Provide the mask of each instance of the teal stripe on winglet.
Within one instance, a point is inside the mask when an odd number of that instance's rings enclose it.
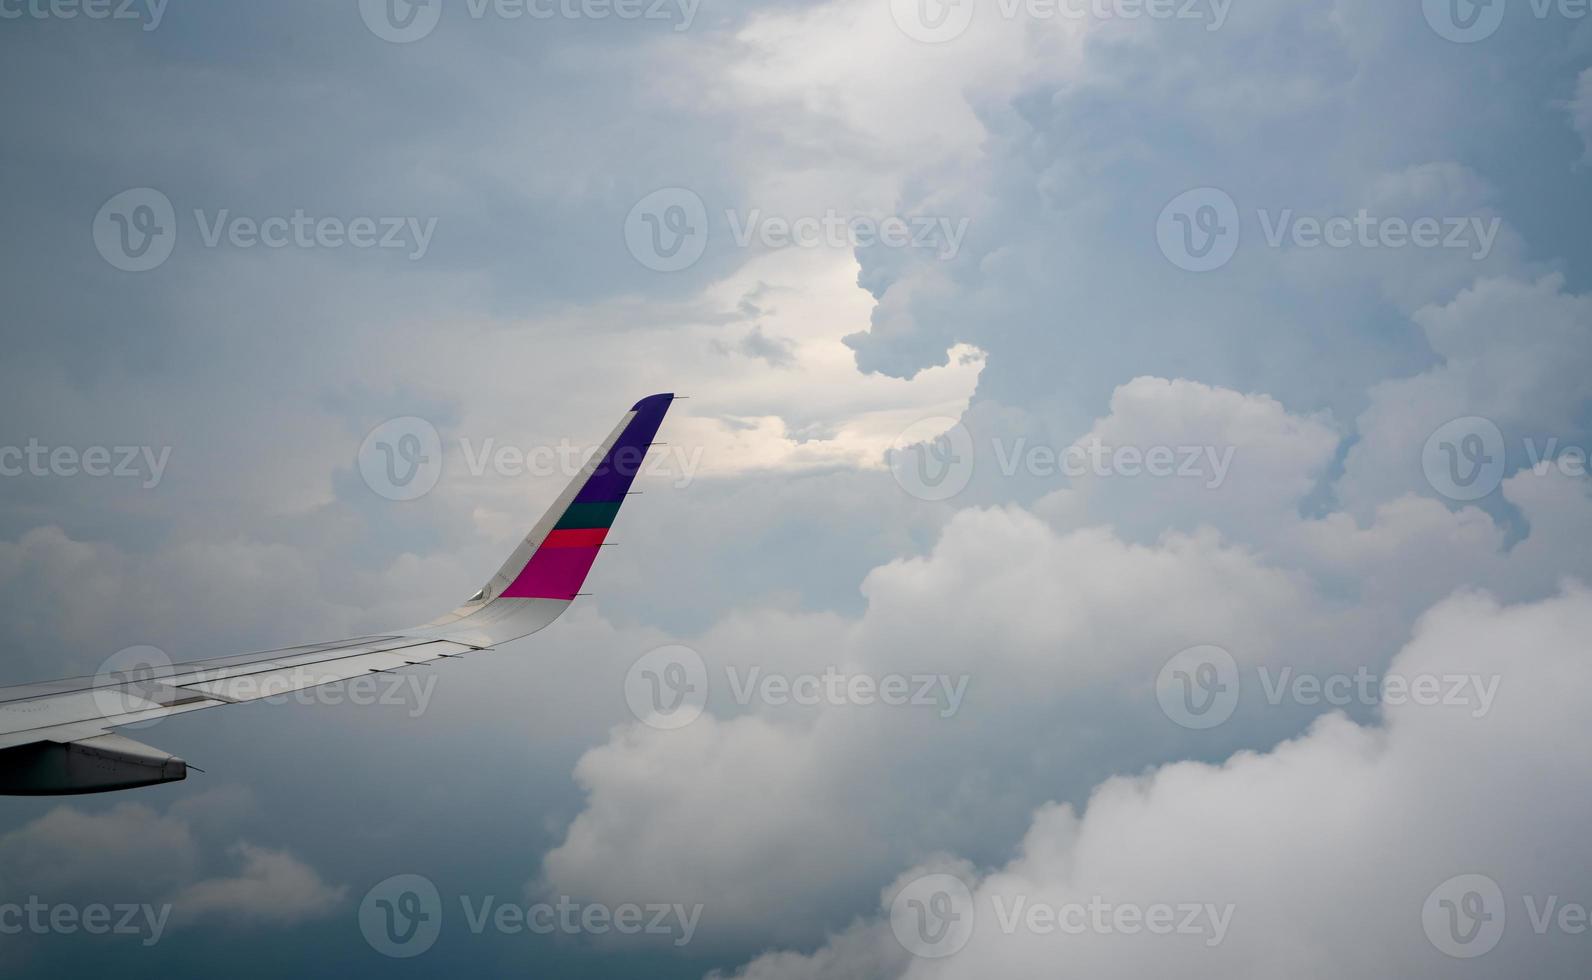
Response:
[[[605,528],[611,527],[619,509],[621,501],[587,502],[571,504],[555,526],[554,530]]]

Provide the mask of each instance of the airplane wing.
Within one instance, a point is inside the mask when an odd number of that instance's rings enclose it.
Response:
[[[260,699],[483,650],[533,633],[552,623],[575,599],[675,396],[661,393],[638,401],[486,585],[454,611],[421,625],[376,635],[98,676],[0,689],[0,795],[65,795],[120,790],[185,779],[188,765],[181,759],[115,733],[114,729],[182,713]]]

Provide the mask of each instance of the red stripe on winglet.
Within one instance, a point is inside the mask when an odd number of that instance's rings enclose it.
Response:
[[[593,528],[589,529],[574,529],[554,530],[548,533],[539,548],[597,547],[602,544],[608,532],[608,528]]]

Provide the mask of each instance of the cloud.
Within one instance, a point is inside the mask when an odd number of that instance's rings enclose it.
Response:
[[[237,925],[288,925],[328,916],[340,906],[347,888],[325,884],[317,871],[287,851],[239,841],[226,847],[227,856],[242,866],[237,874],[205,875],[206,869],[220,862],[212,840],[221,827],[234,824],[253,810],[247,793],[230,786],[178,800],[163,813],[143,804],[119,802],[99,812],[59,805],[35,820],[0,837],[0,888],[9,896],[35,896],[50,904],[136,903],[173,907],[172,923],[189,925],[216,920]]]
[[[1339,436],[1322,418],[1289,414],[1274,398],[1146,377],[1123,386],[1087,438],[1140,447],[1157,440],[1236,446],[1230,478],[1218,487],[1199,483],[1163,492],[1148,475],[1090,474],[1038,503],[1042,517],[1017,506],[958,510],[927,554],[883,563],[863,578],[866,609],[855,619],[748,610],[690,640],[708,665],[709,714],[678,732],[623,725],[576,766],[587,804],[546,859],[537,888],[619,901],[631,889],[665,900],[704,903],[703,935],[718,943],[780,940],[799,946],[864,910],[855,897],[929,853],[951,850],[987,862],[1044,799],[1081,800],[1100,780],[1186,757],[1219,758],[1293,737],[1330,707],[1324,701],[1269,697],[1261,677],[1381,674],[1432,604],[1479,582],[1528,600],[1553,593],[1567,570],[1588,568],[1569,530],[1592,518],[1584,483],[1555,472],[1510,477],[1503,490],[1531,525],[1526,539],[1507,549],[1504,529],[1484,512],[1406,494],[1386,503],[1364,525],[1344,511],[1306,518],[1299,512],[1335,453]],[[953,714],[849,705],[805,708],[736,699],[735,680],[753,669],[788,677],[831,667],[876,678],[889,675],[967,677],[967,698]],[[1174,653],[1203,643],[1224,648],[1247,678],[1230,722],[1206,733],[1181,730],[1158,708],[1153,693],[1158,673]],[[1348,709],[1360,723],[1374,720],[1375,704],[1361,700]],[[1117,521],[1150,540],[1137,542],[1109,526]],[[778,845],[789,838],[812,844],[794,851]]]
[[[1358,513],[1407,491],[1438,496],[1422,469],[1422,448],[1443,424],[1465,417],[1487,418],[1502,431],[1509,473],[1531,464],[1529,446],[1545,451],[1551,437],[1561,444],[1576,443],[1586,430],[1578,414],[1592,390],[1592,345],[1584,328],[1592,319],[1592,297],[1566,292],[1563,276],[1550,275],[1531,282],[1510,278],[1483,278],[1446,303],[1425,306],[1414,315],[1441,363],[1415,376],[1382,382],[1370,389],[1368,406],[1357,421],[1358,439],[1348,452],[1336,490],[1347,509]]]
[[[327,917],[341,905],[347,894],[347,886],[333,887],[324,882],[315,870],[285,851],[268,849],[240,842],[229,851],[242,862],[242,869],[237,876],[208,879],[190,884],[171,899],[178,912],[177,922],[190,922],[215,918],[247,925],[291,926],[305,921]]]
[[[510,796],[472,849],[549,848],[537,885],[613,900],[704,901],[703,942],[791,945],[756,962],[751,975],[882,976],[908,968],[907,954],[871,914],[920,868],[952,869],[995,893],[1005,869],[1053,895],[1162,884],[1135,854],[1256,901],[1255,883],[1201,864],[1191,828],[1339,886],[1358,865],[1318,857],[1339,830],[1282,798],[1291,794],[1340,821],[1351,843],[1387,844],[1365,827],[1448,804],[1463,828],[1483,809],[1439,779],[1472,761],[1414,751],[1371,705],[1303,733],[1326,707],[1268,701],[1251,682],[1227,724],[1196,733],[1177,727],[1155,703],[1156,671],[1185,645],[1222,644],[1245,670],[1383,670],[1416,631],[1455,621],[1511,652],[1550,637],[1491,631],[1446,598],[1482,586],[1504,603],[1535,602],[1591,569],[1586,480],[1521,459],[1527,440],[1586,446],[1586,249],[1563,220],[1583,199],[1588,73],[1573,79],[1573,35],[1526,22],[1463,50],[1434,36],[1418,11],[1373,0],[1239,3],[1216,25],[1121,17],[1045,18],[984,1],[963,37],[929,46],[906,36],[886,2],[831,0],[798,8],[731,3],[681,33],[659,24],[454,18],[422,45],[381,44],[346,4],[192,9],[151,38],[55,20],[1,38],[0,76],[39,96],[12,105],[8,213],[30,232],[0,245],[13,311],[4,371],[9,442],[173,446],[172,465],[154,493],[94,481],[10,481],[0,515],[0,584],[13,598],[3,627],[17,681],[93,668],[112,649],[143,641],[197,656],[401,626],[472,592],[563,480],[471,474],[455,453],[435,494],[402,508],[369,494],[351,464],[359,440],[384,418],[419,413],[456,439],[538,446],[600,438],[620,408],[655,389],[687,392],[666,439],[703,456],[691,487],[653,485],[592,580],[597,597],[505,660],[446,681],[430,717],[438,776],[416,794],[397,762],[361,790],[394,805],[348,854],[402,852],[460,868],[457,837],[432,833],[462,795]],[[160,736],[221,748],[275,734],[305,750],[268,759],[252,779],[295,788],[264,846],[220,811],[69,809],[0,843],[0,868],[54,887],[193,895],[216,923],[270,925],[268,906],[328,908],[338,890],[277,844],[348,844],[323,817],[346,766],[302,764],[326,739],[273,727],[288,705],[175,720]],[[438,232],[423,263],[365,254],[202,248],[190,234],[158,273],[129,277],[101,262],[84,230],[109,195],[148,182],[189,212],[435,215]],[[1220,484],[1088,473],[1066,480],[984,465],[964,497],[936,506],[900,493],[882,462],[901,430],[927,416],[961,417],[984,451],[993,435],[1063,452],[1079,441],[1234,450]],[[922,672],[969,679],[958,712],[736,703],[726,671],[817,672],[833,666],[870,675]],[[1309,249],[1267,243],[1258,214],[1351,215],[1359,211],[1499,220],[1492,251]],[[965,219],[961,250],[764,248],[732,241],[721,215],[823,215],[829,211]],[[699,648],[714,677],[710,714],[678,733],[628,724],[624,668],[648,648],[681,638]],[[668,185],[702,196],[713,233],[700,263],[669,276],[635,263],[616,230],[641,196]],[[1231,264],[1202,276],[1168,263],[1151,232],[1166,201],[1201,185],[1225,189],[1240,207],[1242,240]],[[1435,426],[1471,414],[1499,424],[1510,460],[1497,492],[1472,504],[1441,497],[1420,459]],[[1346,943],[1314,921],[1276,926],[1292,968],[1336,974]],[[379,753],[389,734],[377,712],[339,714],[341,745]],[[1276,964],[1237,919],[1232,936],[1233,973]],[[510,888],[533,871],[490,861],[461,887]],[[1362,880],[1321,916],[1357,929]],[[157,842],[146,855],[122,853],[123,828]],[[1582,761],[1545,734],[1535,756]],[[1506,946],[1480,964],[1522,965]]]
[[[1572,975],[1581,956],[1576,936],[1552,927],[1536,935],[1526,909],[1577,891],[1576,871],[1592,854],[1574,814],[1592,797],[1585,746],[1592,731],[1576,694],[1592,677],[1578,640],[1592,624],[1592,593],[1576,585],[1558,598],[1506,607],[1481,594],[1460,595],[1431,611],[1390,669],[1408,676],[1482,674],[1499,678],[1500,694],[1491,713],[1478,719],[1464,704],[1387,705],[1380,725],[1357,725],[1340,716],[1324,716],[1304,735],[1264,753],[1242,753],[1219,765],[1183,762],[1101,784],[1080,814],[1064,804],[1039,808],[1016,857],[974,878],[973,933],[966,948],[943,960],[899,958],[875,975],[932,976],[1025,975],[1057,966],[1085,976],[1268,976],[1297,971],[1301,961],[1323,976],[1451,976],[1456,963],[1439,950],[1441,919],[1423,929],[1422,908],[1431,894],[1457,875],[1479,872],[1497,882],[1507,904],[1486,910],[1506,920],[1501,944],[1477,963],[1482,975]],[[1057,910],[1102,899],[1116,905],[1194,904],[1232,907],[1229,929],[1217,943],[1214,929],[1191,935],[1114,934],[1090,928],[1077,935],[1000,924],[1019,901]],[[854,928],[809,957],[771,953],[738,974],[758,978],[860,975],[877,966],[891,927],[878,920]],[[915,875],[914,871],[885,892],[885,906]],[[1549,731],[1560,750],[1545,755],[1541,739]]]
[[[1168,529],[1192,530],[1205,524],[1239,540],[1258,544],[1271,541],[1280,530],[1296,522],[1300,504],[1330,467],[1341,438],[1329,416],[1295,416],[1273,397],[1251,396],[1190,381],[1143,377],[1124,383],[1111,395],[1110,414],[1096,421],[1087,433],[1063,450],[1076,473],[1067,487],[1036,503],[1035,510],[1063,527],[1083,522],[1106,522],[1137,540],[1151,539]],[[1162,454],[1161,468],[1142,479],[1151,453]]]
[[[794,363],[794,342],[786,338],[769,336],[760,325],[754,325],[750,332],[746,334],[738,344],[716,344],[726,354],[735,353],[746,357],[760,359],[775,367],[791,367]]]

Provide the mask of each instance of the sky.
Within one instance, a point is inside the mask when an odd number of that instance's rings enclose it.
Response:
[[[276,977],[513,975],[809,980],[990,977],[1582,977],[1592,909],[1592,656],[1592,495],[1592,10],[1571,0],[277,0],[0,0],[0,202],[9,221],[0,241],[0,685],[398,630],[447,611],[480,587],[632,403],[657,391],[681,394],[582,597],[553,627],[494,651],[357,685],[176,717],[127,733],[204,769],[177,783],[102,797],[0,800],[0,974]]]

